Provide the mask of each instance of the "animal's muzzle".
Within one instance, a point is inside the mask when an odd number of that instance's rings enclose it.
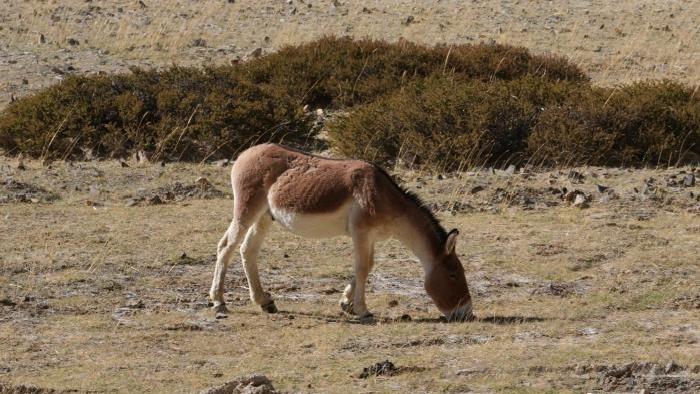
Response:
[[[454,309],[447,317],[448,321],[469,321],[474,319],[475,317],[472,312],[472,308],[473,308],[471,300],[466,303]]]

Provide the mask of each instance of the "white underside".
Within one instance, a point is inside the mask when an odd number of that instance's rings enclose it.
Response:
[[[348,224],[352,202],[348,202],[334,212],[319,214],[306,214],[280,209],[270,204],[270,211],[274,219],[283,227],[289,231],[297,235],[310,238],[324,238],[349,235]]]

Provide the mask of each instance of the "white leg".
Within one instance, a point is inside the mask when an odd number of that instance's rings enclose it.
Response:
[[[365,235],[353,234],[354,256],[354,265],[355,275],[354,282],[355,282],[353,298],[353,312],[362,319],[372,318],[372,314],[368,310],[365,301],[365,290],[368,276],[373,266],[373,262],[374,247],[373,243],[369,241]]]
[[[268,232],[272,219],[268,214],[263,214],[260,218],[248,231],[241,247],[241,256],[244,269],[247,279],[249,287],[251,300],[265,311],[269,313],[273,313],[277,312],[274,302],[269,294],[264,291],[260,282],[258,268],[257,264],[259,251],[263,241]]]
[[[217,260],[212,284],[209,295],[214,304],[214,309],[219,312],[226,312],[225,303],[223,297],[223,285],[227,268],[234,255],[236,247],[240,244],[247,229],[236,219],[234,219],[218,244],[217,253]]]
[[[342,296],[340,300],[340,305],[342,310],[348,313],[353,313],[354,298],[355,286],[355,282],[354,277],[350,282],[345,288]]]

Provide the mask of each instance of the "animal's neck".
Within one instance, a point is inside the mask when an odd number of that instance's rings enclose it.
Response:
[[[396,232],[394,235],[397,239],[414,253],[421,263],[426,272],[430,271],[431,266],[442,247],[441,243],[442,241],[436,231],[434,231],[432,220],[419,208],[410,203],[404,210],[405,214],[399,216],[397,220]]]

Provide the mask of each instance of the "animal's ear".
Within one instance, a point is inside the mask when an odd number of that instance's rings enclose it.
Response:
[[[453,253],[455,249],[457,237],[459,233],[460,232],[456,229],[452,229],[448,234],[445,244],[445,253],[449,255]]]

